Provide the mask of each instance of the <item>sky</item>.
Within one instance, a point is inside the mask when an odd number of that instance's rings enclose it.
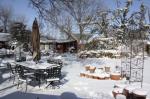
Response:
[[[0,5],[5,6],[10,6],[11,7],[13,12],[15,16],[20,15],[21,16],[25,16],[27,22],[26,22],[28,26],[32,26],[32,22],[34,21],[35,17],[37,17],[37,14],[35,10],[30,6],[29,5],[29,0],[0,0]]]
[[[32,25],[33,20],[34,22],[35,17],[37,17],[37,14],[35,10],[30,6],[29,5],[29,0],[0,0],[0,5],[7,6],[8,6],[12,7],[13,11],[15,14],[15,15],[19,15],[23,16],[22,15],[26,17],[27,18],[27,22],[26,22],[28,26],[29,27],[33,26]],[[148,6],[150,5],[150,0],[133,0],[136,2],[134,2],[132,7],[131,10],[133,11],[137,11],[137,10],[139,7],[141,2],[144,2],[145,5]],[[106,7],[110,9],[114,9],[118,6],[116,6],[116,2],[115,2],[116,0],[103,0],[105,5],[108,6]],[[122,7],[123,7],[124,4],[125,6],[125,1],[127,0],[117,0],[123,2],[119,5]]]

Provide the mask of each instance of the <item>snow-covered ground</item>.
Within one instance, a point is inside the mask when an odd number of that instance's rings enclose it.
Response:
[[[96,58],[80,59],[75,56],[77,55],[66,54],[61,56],[64,62],[64,65],[62,69],[62,75],[63,77],[60,84],[60,88],[52,89],[51,87],[45,88],[46,85],[43,85],[39,88],[38,86],[34,87],[32,86],[28,86],[28,89],[26,93],[25,92],[25,85],[22,85],[22,87],[18,89],[17,90],[17,86],[13,86],[13,82],[8,80],[9,74],[1,70],[0,73],[0,94],[0,99],[114,99],[112,93],[113,88],[116,83],[123,83],[126,81],[122,80],[117,81],[111,80],[99,80],[87,78],[80,77],[80,72],[85,69],[84,66],[89,65],[95,66],[97,67],[110,66],[112,72],[113,70],[114,72],[116,64],[118,67],[121,63],[120,59],[100,58]],[[144,75],[144,79],[143,88],[147,90],[148,90],[148,94],[147,99],[150,99],[150,77],[149,73],[150,67],[150,57],[146,57],[145,62]],[[3,90],[1,90],[1,89],[5,89]]]

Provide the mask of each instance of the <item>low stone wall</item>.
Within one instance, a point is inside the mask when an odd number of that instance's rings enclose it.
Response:
[[[78,57],[81,58],[101,58],[105,57],[112,58],[121,58],[123,54],[124,55],[126,54],[124,53],[118,52],[114,50],[100,50],[94,51],[90,50],[92,51],[80,51],[82,52],[78,53]]]

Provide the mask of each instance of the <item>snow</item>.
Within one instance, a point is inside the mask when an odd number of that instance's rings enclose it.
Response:
[[[120,73],[116,72],[112,73],[110,74],[112,75],[122,75]]]
[[[140,86],[134,86],[128,85],[128,86],[124,88],[130,93],[132,93],[134,89],[138,88]]]
[[[124,88],[128,85],[127,84],[123,83],[116,83],[114,86],[114,87],[119,88]]]
[[[62,58],[62,56],[58,56],[53,58],[56,59],[61,60]]]
[[[114,88],[113,92],[118,93],[123,93],[123,88]]]
[[[121,94],[118,94],[116,97],[116,99],[126,99],[126,96]]]
[[[114,91],[114,86],[118,86],[118,88],[122,89],[128,86],[129,86],[126,80],[125,79],[121,80],[116,80],[118,81],[107,79],[109,80],[102,80],[92,79],[81,77],[80,76],[81,71],[84,71],[86,65],[94,66],[97,68],[108,66],[111,68],[111,72],[115,72],[116,71],[115,67],[120,65],[121,60],[120,59],[102,58],[94,58],[80,59],[75,56],[77,56],[76,54],[70,55],[72,54],[68,54],[64,55],[60,55],[63,62],[65,62],[65,63],[62,68],[62,76],[63,78],[61,79],[60,88],[52,89],[51,87],[45,88],[46,85],[44,83],[40,88],[37,86],[30,86],[29,84],[27,92],[25,94],[25,84],[22,85],[21,88],[17,89],[17,86],[12,87],[8,87],[13,84],[12,79],[10,82],[8,78],[9,77],[9,73],[8,72],[0,71],[0,96],[1,99],[20,99],[20,97],[23,99],[50,99],[48,98],[55,99],[103,99],[114,99],[112,93],[113,89]],[[147,91],[147,99],[150,99],[150,78],[149,73],[150,67],[149,65],[150,57],[146,57],[145,60],[144,76],[143,89]],[[132,91],[138,87],[134,87],[136,86],[140,86],[139,87],[141,86],[136,84],[133,87],[135,88],[130,87],[129,89],[132,89]],[[3,88],[7,88],[9,89],[1,90],[1,89],[5,89]],[[123,98],[117,98],[120,99],[125,99]],[[96,72],[99,73],[99,71]]]
[[[134,89],[133,92],[134,94],[142,96],[146,96],[148,93],[146,90],[141,88],[142,89]]]

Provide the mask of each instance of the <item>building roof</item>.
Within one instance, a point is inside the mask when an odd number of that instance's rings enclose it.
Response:
[[[64,43],[76,41],[77,40],[71,40],[59,39],[60,40],[56,40],[55,42],[60,43]]]
[[[82,38],[83,40],[87,40],[94,34],[89,33],[85,33],[83,35],[82,33]],[[76,38],[80,39],[80,34],[79,33],[77,34],[73,34]]]
[[[40,43],[51,43],[55,41],[55,39],[51,37],[45,36],[41,36],[40,39]]]
[[[11,39],[11,35],[8,33],[6,33],[0,32],[0,41],[9,41]]]

